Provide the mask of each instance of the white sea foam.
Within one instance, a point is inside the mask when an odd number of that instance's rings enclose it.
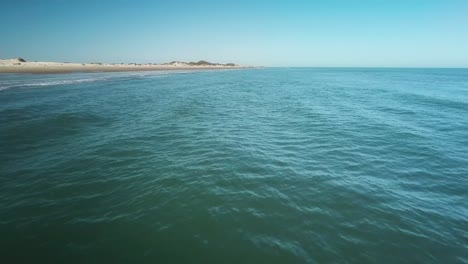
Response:
[[[99,82],[120,79],[133,78],[156,77],[161,77],[175,72],[163,71],[165,72],[125,73],[126,74],[118,73],[107,73],[101,74],[100,72],[98,76],[91,74],[79,74],[70,76],[70,75],[65,76],[61,75],[59,77],[55,76],[49,76],[45,78],[35,78],[19,80],[4,80],[0,79],[0,91],[15,88],[25,88],[42,87],[77,84],[80,83]],[[65,79],[62,77],[68,77]]]
[[[84,79],[79,79],[57,80],[46,80],[38,82],[30,82],[14,83],[3,85],[0,84],[0,90],[4,90],[13,88],[30,87],[39,87],[50,86],[65,85],[79,83],[91,82],[98,81],[106,80],[106,78],[86,78]]]
[[[27,76],[27,78],[18,81],[17,75],[1,76],[0,81],[0,91],[15,88],[27,88],[55,86],[76,84],[80,83],[99,82],[132,78],[159,78],[174,74],[187,74],[197,72],[196,70],[173,70],[169,71],[154,71],[136,72],[114,73],[81,73],[62,75],[53,75],[41,76],[34,78],[29,78],[32,76]],[[216,71],[214,68],[209,71]]]

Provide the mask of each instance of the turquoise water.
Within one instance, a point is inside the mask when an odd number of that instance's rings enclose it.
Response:
[[[248,70],[165,73],[109,73],[46,75],[0,75],[0,253],[3,263],[417,263],[468,263],[468,69],[366,69],[274,68]]]

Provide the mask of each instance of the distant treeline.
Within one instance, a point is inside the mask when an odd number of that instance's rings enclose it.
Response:
[[[179,63],[182,64],[186,64],[190,66],[237,66],[236,64],[232,63],[220,64],[222,63],[213,63],[203,60],[201,60],[197,62],[187,62],[173,61],[166,64],[175,64]]]

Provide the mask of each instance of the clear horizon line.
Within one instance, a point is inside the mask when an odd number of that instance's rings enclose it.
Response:
[[[275,68],[398,68],[419,69],[468,69],[468,66],[461,66],[463,67],[453,66],[252,66],[254,67]]]

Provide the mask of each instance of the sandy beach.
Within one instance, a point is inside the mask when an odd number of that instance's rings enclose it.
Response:
[[[180,70],[198,70],[221,69],[233,69],[252,68],[248,66],[242,66],[230,64],[224,64],[208,63],[203,61],[196,63],[174,62],[163,64],[150,64],[122,63],[77,63],[43,62],[31,62],[20,59],[12,59],[0,60],[0,73],[24,73],[45,74],[60,73],[83,72],[114,72],[137,71],[157,71]]]

